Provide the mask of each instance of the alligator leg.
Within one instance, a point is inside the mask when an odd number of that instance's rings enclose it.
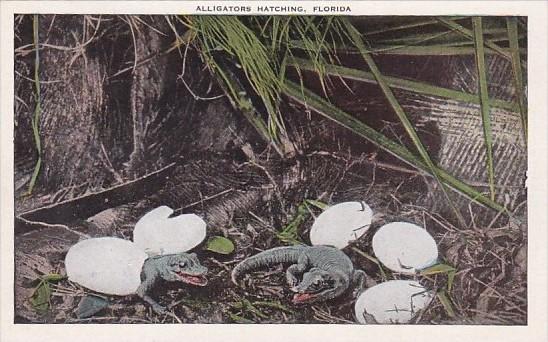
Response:
[[[166,312],[166,308],[157,302],[148,294],[152,289],[156,283],[158,276],[157,270],[151,267],[147,262],[144,267],[141,275],[142,281],[136,292],[137,295],[150,305],[155,312],[159,314],[162,314]]]
[[[354,288],[353,295],[356,297],[365,287],[366,278],[366,274],[364,271],[360,270],[355,270],[353,273],[352,283]]]
[[[161,305],[153,299],[153,298],[146,294],[142,296],[139,294],[140,297],[146,302],[150,305],[153,310],[154,311],[158,314],[162,314],[166,313],[167,308]]]
[[[302,254],[299,258],[296,264],[291,265],[286,272],[286,279],[289,286],[293,287],[297,285],[301,276],[306,270],[309,266],[309,260],[306,254]]]

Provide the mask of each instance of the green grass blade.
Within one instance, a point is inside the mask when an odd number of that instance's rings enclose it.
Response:
[[[421,158],[416,156],[412,153],[404,146],[388,138],[374,129],[353,117],[349,114],[329,103],[316,94],[305,88],[286,79],[285,84],[284,91],[288,96],[314,110],[323,116],[348,129],[362,137],[406,163],[432,176],[432,171]],[[440,179],[452,189],[465,196],[475,202],[491,208],[497,211],[507,211],[504,207],[485,196],[469,185],[457,179],[442,169],[435,166],[435,172],[439,175]]]
[[[454,282],[454,281],[456,274],[456,270],[452,271],[451,270],[448,274],[447,283],[447,291],[450,293],[452,289]]]
[[[275,301],[254,301],[252,304],[255,306],[262,306],[270,308],[272,308],[289,313],[294,313],[294,311],[293,311],[279,302]]]
[[[480,17],[474,17],[472,20],[473,25],[475,48],[476,46],[476,62],[479,84],[479,89],[482,123],[484,135],[484,140],[487,152],[487,170],[491,199],[495,200],[495,191],[494,170],[492,146],[493,142],[490,115],[490,108],[488,98],[487,71],[485,61],[483,36],[482,27],[482,22]]]
[[[455,268],[449,265],[441,263],[434,265],[420,271],[419,274],[422,275],[432,275],[441,273],[445,273],[454,272]]]
[[[397,45],[417,45],[424,42],[428,42],[428,45],[442,45],[446,46],[473,45],[473,42],[462,34],[454,30],[447,30],[449,31],[444,31],[428,33],[421,33],[417,34],[411,33],[407,33],[407,35],[395,38],[383,39],[374,41],[374,44]],[[489,43],[502,42],[508,41],[508,33],[506,28],[486,29],[485,26],[483,31],[486,38],[485,41]],[[521,36],[516,36],[519,38],[524,38],[525,34]]]
[[[436,86],[425,83],[389,76],[383,76],[390,87],[422,94],[434,96],[470,103],[480,104],[480,100],[478,95]],[[336,65],[329,64],[325,66],[325,71],[329,74],[355,80],[373,84],[378,84],[372,73]],[[495,99],[490,99],[489,104],[495,107],[516,112],[520,109],[516,103]],[[314,71],[314,66],[308,59],[292,58],[287,62],[291,65],[305,70]]]
[[[373,74],[385,96],[392,107],[420,155],[430,170],[435,179],[438,183],[446,198],[447,202],[450,206],[458,219],[464,227],[466,224],[464,219],[448,195],[444,185],[439,178],[434,165],[427,151],[406,114],[393,93],[373,59],[365,50],[365,45],[359,33],[349,21],[345,21],[347,29],[354,45],[362,52],[362,56]]]
[[[39,75],[39,67],[40,63],[38,42],[39,38],[39,33],[38,31],[39,27],[38,16],[36,13],[33,17],[33,40],[35,51],[35,60],[34,79],[35,87],[36,105],[32,122],[33,135],[38,157],[28,187],[27,193],[29,196],[32,192],[38,177],[41,167],[42,160],[41,158],[42,154],[41,143],[39,132],[40,123],[41,105],[40,80]]]
[[[475,51],[474,46],[454,46],[442,44],[432,45],[389,45],[375,44],[365,51],[372,54],[394,55],[417,56],[447,56],[470,55],[474,55]],[[349,54],[359,54],[360,52],[355,48],[339,45],[332,48],[334,49]],[[291,48],[307,51],[308,47],[299,40],[293,40],[288,43]],[[499,54],[499,52],[490,49],[486,50],[486,54]],[[501,48],[500,50],[506,54],[510,54],[510,50]],[[520,54],[525,54],[526,50],[524,49],[519,49]],[[474,44],[471,40],[469,44]]]
[[[459,24],[451,20],[440,17],[438,20],[445,25],[450,28],[454,30],[471,39],[474,39],[474,33],[470,30]],[[483,42],[486,46],[495,51],[505,58],[510,59],[509,52],[501,48],[493,42]]]
[[[453,307],[453,306],[445,290],[442,290],[437,293],[437,296],[442,305],[446,311],[449,317],[453,318],[455,317],[455,313]]]
[[[303,243],[300,239],[298,232],[299,228],[306,220],[310,216],[310,212],[307,205],[307,199],[298,206],[295,215],[291,219],[276,236],[282,242],[294,244],[294,245]]]
[[[524,88],[523,76],[521,66],[521,61],[519,49],[517,17],[507,17],[507,27],[510,51],[511,52],[513,73],[514,79],[514,84],[518,101],[524,139],[524,143],[527,144],[527,137],[528,133],[527,124],[527,109],[526,98],[524,92],[525,86]]]
[[[380,45],[376,45],[368,51],[373,54],[395,55],[416,56],[449,56],[472,55],[476,52],[473,46],[461,46],[439,45],[388,45],[384,46]],[[485,51],[488,54],[499,54],[499,52],[490,49]],[[509,53],[508,49],[500,49],[505,53]],[[520,50],[520,53],[525,53],[525,50]]]
[[[321,201],[317,200],[308,199],[304,201],[306,202],[305,203],[313,206],[319,209],[324,210],[328,208],[328,205],[325,203]]]
[[[385,28],[370,31],[363,34],[365,36],[369,36],[384,33],[407,29],[414,28],[431,25],[437,23],[437,19],[419,19],[419,20],[404,24],[397,25]],[[456,20],[461,19],[464,17],[453,17],[450,19]]]
[[[276,142],[272,140],[268,130],[267,124],[255,111],[250,101],[241,95],[243,91],[235,81],[226,73],[225,73],[221,67],[217,66],[215,68],[215,72],[223,82],[219,82],[224,89],[226,93],[230,95],[229,97],[234,107],[238,109],[255,129],[266,143],[272,143],[276,150],[279,151]]]
[[[237,314],[232,313],[228,313],[230,319],[236,323],[249,324],[255,323],[254,321],[243,317]]]
[[[376,258],[355,247],[352,247],[352,250],[360,255],[365,258],[369,260],[377,265],[381,275],[381,277],[383,280],[387,280],[388,279],[386,274],[384,270],[381,262]]]
[[[222,50],[233,57],[238,62],[250,85],[261,99],[268,114],[268,131],[273,140],[278,139],[281,135],[285,136],[285,128],[278,109],[278,102],[281,83],[279,79],[278,61],[273,57],[268,47],[263,44],[255,32],[244,23],[245,18],[233,16],[195,16],[186,18],[195,26],[198,40],[201,44],[201,51],[209,62],[216,61],[211,52],[217,50]]]

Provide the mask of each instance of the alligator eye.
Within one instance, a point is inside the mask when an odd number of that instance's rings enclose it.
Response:
[[[185,261],[181,261],[180,263],[179,261],[179,266],[181,267],[185,267],[186,266],[186,262]]]

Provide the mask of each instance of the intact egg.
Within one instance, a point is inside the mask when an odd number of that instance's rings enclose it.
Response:
[[[437,244],[431,235],[423,228],[412,223],[400,222],[394,222],[382,226],[374,235],[372,241],[372,247],[375,255],[381,263],[391,270],[397,272],[411,274],[433,265],[437,262],[438,254]]]

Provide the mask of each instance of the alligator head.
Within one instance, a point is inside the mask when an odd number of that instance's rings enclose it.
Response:
[[[315,302],[333,298],[344,292],[346,288],[336,274],[316,268],[311,268],[308,272],[304,273],[302,280],[299,284],[292,288],[291,291],[295,292],[292,301],[295,304],[302,304]]]
[[[166,255],[162,257],[163,267],[160,267],[160,276],[167,281],[181,281],[192,285],[201,286],[207,285],[207,279],[205,276],[208,270],[205,266],[201,265],[195,253],[188,254],[186,253],[179,253],[181,254]]]

